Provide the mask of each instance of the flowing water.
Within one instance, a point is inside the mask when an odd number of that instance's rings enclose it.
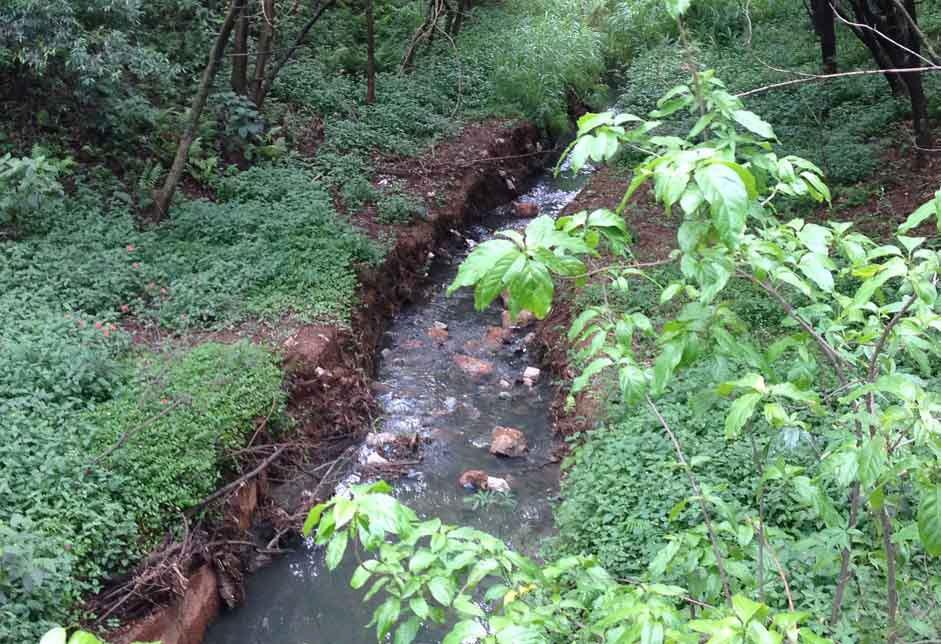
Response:
[[[383,338],[377,388],[383,413],[382,431],[427,437],[422,460],[409,475],[395,482],[395,495],[425,518],[438,517],[448,523],[474,526],[503,538],[513,547],[529,554],[537,554],[541,541],[552,533],[551,501],[557,492],[558,467],[550,462],[551,443],[549,410],[552,389],[545,372],[532,388],[521,382],[522,371],[536,362],[525,343],[526,329],[514,329],[507,342],[495,347],[484,342],[488,331],[502,324],[499,305],[479,314],[473,308],[473,293],[466,288],[449,297],[444,294],[470,244],[462,252],[440,254],[433,263],[424,295],[397,316]],[[346,562],[333,572],[326,570],[321,549],[309,543],[248,578],[244,605],[216,621],[204,640],[205,644],[374,644],[374,630],[365,628],[379,599],[363,605],[361,592],[348,587],[355,562]],[[466,500],[472,495],[457,483],[461,473],[471,469],[482,469],[492,476],[506,478],[512,489],[512,504],[496,504],[475,510]],[[557,215],[584,184],[584,176],[545,176],[522,199],[538,203],[541,214]],[[517,428],[525,434],[530,449],[525,458],[505,459],[491,455],[488,450],[492,429],[499,425]],[[503,228],[524,228],[528,221],[514,218],[510,207],[497,208],[465,234],[479,243]],[[459,353],[491,362],[494,372],[478,381],[468,376],[453,361]],[[446,326],[448,338],[442,345],[429,338],[428,329]],[[429,644],[440,640],[436,633],[423,633],[417,640]]]

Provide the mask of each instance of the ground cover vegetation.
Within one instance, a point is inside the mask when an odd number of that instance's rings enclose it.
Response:
[[[568,332],[581,368],[573,393],[591,387],[610,392],[609,426],[595,430],[570,456],[558,517],[561,533],[545,565],[525,559],[485,533],[420,519],[393,499],[382,482],[314,507],[304,528],[326,547],[327,565],[335,568],[351,541],[366,552],[350,583],[383,598],[371,621],[379,641],[395,627],[395,641],[412,642],[423,621],[452,622],[446,642],[589,641],[632,642],[931,641],[937,638],[941,547],[938,402],[938,253],[930,238],[941,228],[941,192],[894,223],[890,238],[868,238],[850,222],[806,220],[833,198],[819,166],[788,152],[787,139],[731,93],[715,72],[700,65],[688,39],[684,47],[692,77],[666,91],[646,117],[616,111],[584,116],[569,155],[574,166],[611,160],[624,148],[642,152],[619,208],[534,220],[523,234],[509,230],[477,247],[464,263],[451,288],[472,287],[480,309],[506,291],[509,309],[548,314],[559,279],[581,283],[580,312]],[[622,250],[627,232],[618,214],[647,182],[656,201],[678,224],[673,266],[651,271]],[[600,272],[606,279],[587,288],[587,257],[606,246],[617,258]],[[690,3],[670,2],[665,8],[679,22]]]
[[[427,212],[424,196],[409,194],[399,182],[377,182],[373,169],[378,156],[417,155],[470,119],[526,117],[558,132],[566,128],[569,93],[596,94],[603,66],[599,37],[573,1],[462,3],[439,17],[436,30],[427,33],[427,3],[410,1],[320,2],[166,0],[154,3],[89,0],[65,3],[15,0],[0,7],[0,288],[4,313],[0,326],[0,491],[7,500],[0,509],[0,641],[33,642],[54,623],[74,624],[83,618],[80,600],[99,589],[104,579],[127,570],[180,523],[180,513],[193,508],[237,469],[233,456],[259,417],[269,418],[269,431],[287,431],[279,356],[267,348],[240,344],[198,344],[213,331],[243,323],[320,322],[347,325],[356,297],[358,267],[381,261],[386,245],[350,224],[348,215],[373,204],[380,224],[399,225]],[[133,344],[133,331],[157,329],[165,344]]]
[[[840,27],[835,61],[819,19],[820,51],[801,7],[786,3],[668,2],[390,2],[286,4],[273,2],[49,3],[19,0],[1,10],[0,65],[9,109],[0,156],[4,289],[13,312],[0,332],[13,376],[2,385],[8,488],[24,470],[58,493],[22,488],[22,502],[0,518],[2,621],[14,640],[35,638],[50,622],[75,620],[74,600],[138,556],[179,510],[197,501],[226,470],[226,448],[237,444],[251,418],[279,403],[277,359],[261,348],[212,345],[166,355],[130,349],[123,315],[181,331],[287,313],[342,322],[353,300],[356,263],[376,261],[382,252],[338,215],[375,202],[389,224],[422,215],[422,198],[373,181],[375,154],[414,155],[470,118],[525,115],[552,131],[563,131],[572,102],[601,108],[608,94],[599,77],[612,67],[626,89],[620,105],[640,118],[611,113],[584,118],[571,154],[575,164],[622,159],[681,225],[679,267],[640,276],[627,254],[602,292],[586,292],[570,338],[589,340],[575,388],[613,386],[608,430],[595,431],[571,458],[552,562],[537,565],[481,532],[420,520],[377,483],[313,509],[307,524],[335,568],[352,540],[374,556],[358,568],[352,583],[384,598],[373,619],[378,638],[412,641],[424,621],[459,620],[446,641],[820,641],[878,641],[937,637],[939,517],[934,344],[936,251],[913,231],[941,214],[936,201],[919,207],[890,243],[870,240],[839,224],[806,223],[806,200],[862,206],[879,185],[873,178],[888,131],[913,141],[901,120],[918,108],[914,95],[892,96],[893,78],[853,77],[748,96],[750,112],[732,95],[782,81],[778,66],[808,74],[880,61],[877,47]],[[539,217],[525,232],[482,245],[466,263],[454,287],[473,286],[481,308],[507,289],[512,310],[549,311],[558,278],[582,283],[586,257],[601,249],[622,257],[629,235],[618,212],[596,211],[554,221]],[[906,21],[905,43],[938,35],[938,16],[869,3],[894,28]],[[24,441],[48,450],[31,462],[14,446]],[[928,117],[938,110],[933,76],[926,75]],[[135,429],[154,418],[170,440]],[[210,408],[219,423],[202,423],[194,410]],[[859,16],[864,3],[850,2],[841,17]],[[599,481],[620,493],[598,498]],[[168,491],[163,481],[193,481]]]

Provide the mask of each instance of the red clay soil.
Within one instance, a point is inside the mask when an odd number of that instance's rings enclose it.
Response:
[[[332,460],[367,430],[376,410],[371,387],[378,341],[389,318],[411,299],[424,276],[428,258],[450,239],[452,229],[462,229],[472,217],[518,196],[541,163],[540,132],[532,124],[491,121],[467,126],[457,137],[438,144],[420,158],[379,159],[379,173],[403,180],[411,193],[427,196],[428,216],[407,226],[390,227],[377,223],[373,209],[354,214],[350,219],[373,235],[395,236],[394,245],[380,266],[360,270],[360,302],[348,327],[302,324],[288,315],[276,325],[250,321],[236,328],[175,339],[187,345],[207,341],[232,342],[243,339],[277,348],[283,354],[289,412],[297,424],[292,440],[309,447],[271,462],[260,474],[225,494],[221,524],[206,528],[201,547],[187,549],[189,556],[183,559],[163,555],[179,547],[170,543],[90,603],[100,613],[110,605],[103,598],[135,580],[148,578],[156,564],[182,572],[179,583],[163,584],[161,593],[145,594],[144,601],[130,601],[112,616],[123,618],[127,624],[109,637],[116,644],[161,638],[164,644],[197,644],[220,608],[220,597],[231,605],[240,600],[243,569],[255,549],[250,546],[219,546],[218,541],[252,541],[244,531],[253,521],[279,519],[289,527],[299,521],[320,486],[292,507],[276,506],[268,479],[287,477],[298,458],[308,467]],[[129,327],[137,342],[151,344],[165,340],[157,330]],[[246,473],[264,462],[271,450],[259,453],[240,465]],[[259,419],[257,449],[264,449],[265,419]],[[316,140],[309,141],[310,150],[316,149]],[[317,496],[328,496],[330,490],[324,489]],[[158,608],[144,612],[151,602]]]

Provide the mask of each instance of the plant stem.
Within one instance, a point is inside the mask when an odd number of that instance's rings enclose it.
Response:
[[[671,441],[680,463],[686,472],[691,486],[698,500],[704,520],[721,579],[726,600],[731,608],[732,602],[732,594],[717,536],[714,530],[707,506],[705,497],[695,475],[685,457],[681,446],[676,436],[649,395],[645,394],[646,402],[658,420]]]

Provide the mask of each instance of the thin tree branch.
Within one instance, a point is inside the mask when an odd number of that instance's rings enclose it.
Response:
[[[647,404],[656,417],[671,441],[675,450],[678,460],[685,470],[691,486],[699,503],[722,582],[727,603],[731,606],[732,602],[732,594],[723,558],[716,533],[712,524],[705,497],[697,479],[685,457],[681,446],[676,436],[649,395],[645,394]]]

